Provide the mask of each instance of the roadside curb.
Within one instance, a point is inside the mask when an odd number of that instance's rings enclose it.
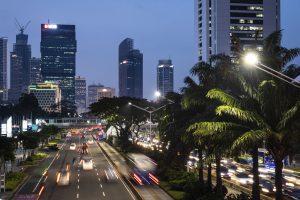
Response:
[[[142,196],[139,193],[135,188],[131,182],[119,171],[117,166],[116,165],[108,155],[104,149],[102,147],[98,141],[97,140],[97,144],[100,148],[107,158],[115,168],[120,176],[122,177],[119,177],[123,180],[133,193],[138,200],[143,200]]]

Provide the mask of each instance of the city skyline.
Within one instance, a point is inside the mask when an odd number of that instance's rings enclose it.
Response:
[[[174,91],[178,92],[183,85],[183,78],[189,74],[189,70],[197,61],[197,49],[196,36],[194,22],[194,1],[167,0],[161,1],[144,1],[130,0],[125,2],[118,0],[112,2],[107,0],[100,2],[92,1],[88,4],[80,4],[76,2],[72,5],[65,2],[58,1],[44,2],[36,2],[32,1],[20,2],[15,0],[3,2],[0,11],[0,22],[2,25],[0,32],[0,37],[8,37],[8,52],[12,51],[12,45],[15,36],[19,31],[14,25],[14,18],[17,18],[21,24],[26,24],[28,20],[32,20],[25,32],[29,37],[29,43],[32,47],[32,57],[40,57],[39,48],[39,44],[41,39],[39,29],[41,24],[47,22],[49,18],[51,23],[64,24],[75,24],[77,29],[78,50],[77,59],[76,74],[87,78],[87,85],[94,83],[98,83],[118,89],[118,45],[124,38],[129,37],[135,40],[136,46],[144,53],[144,84],[144,98],[153,98],[153,94],[156,88],[156,70],[157,60],[166,57],[170,57],[176,65],[176,70],[174,78]],[[284,29],[283,36],[283,46],[290,47],[295,47],[300,46],[300,41],[295,39],[300,33],[300,28],[293,28],[294,20],[300,16],[296,9],[300,6],[300,2],[296,0],[290,0],[288,4],[282,1],[281,10],[281,28]],[[80,8],[81,11],[90,10],[84,15],[77,15]],[[68,9],[68,15],[65,15],[65,9]],[[166,12],[166,7],[173,12]],[[295,64],[300,63],[299,58]],[[58,8],[52,5],[60,5]]]

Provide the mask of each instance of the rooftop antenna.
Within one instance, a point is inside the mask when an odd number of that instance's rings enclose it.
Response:
[[[28,21],[25,26],[20,24],[18,20],[15,18],[15,24],[16,26],[20,31],[22,35],[30,23],[32,21]]]

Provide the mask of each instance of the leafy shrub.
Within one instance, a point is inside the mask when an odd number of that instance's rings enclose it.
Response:
[[[9,191],[14,190],[22,181],[26,176],[27,175],[23,172],[10,172],[6,174],[6,190]]]

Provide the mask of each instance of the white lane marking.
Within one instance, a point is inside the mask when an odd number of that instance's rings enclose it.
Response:
[[[95,171],[97,171],[97,168],[95,168]]]
[[[78,178],[78,182],[79,184],[79,180]]]
[[[77,200],[79,197],[79,193],[77,193]]]
[[[99,177],[98,179],[100,181],[101,181]]]
[[[98,172],[97,175],[98,176],[99,176]]]
[[[132,199],[136,200],[136,199],[133,193],[132,192],[125,183],[122,179],[123,178],[118,179],[120,180],[129,193],[131,195]],[[112,165],[105,154],[103,152],[99,145],[101,144],[97,143],[99,144],[97,145],[101,152],[104,156],[108,163],[112,166]]]
[[[103,191],[103,195],[105,198],[105,193]]]
[[[77,189],[79,189],[79,185],[78,184]]]
[[[78,174],[78,178],[80,175],[81,174]]]
[[[63,148],[65,144],[64,142],[61,148],[56,154],[49,165],[44,171],[48,171],[49,169],[52,165],[55,160],[55,159],[57,156],[57,154],[58,156],[60,152]],[[34,193],[41,181],[43,177],[43,175],[42,175],[35,187],[32,192]]]
[[[102,184],[100,184],[101,189],[102,188]]]

